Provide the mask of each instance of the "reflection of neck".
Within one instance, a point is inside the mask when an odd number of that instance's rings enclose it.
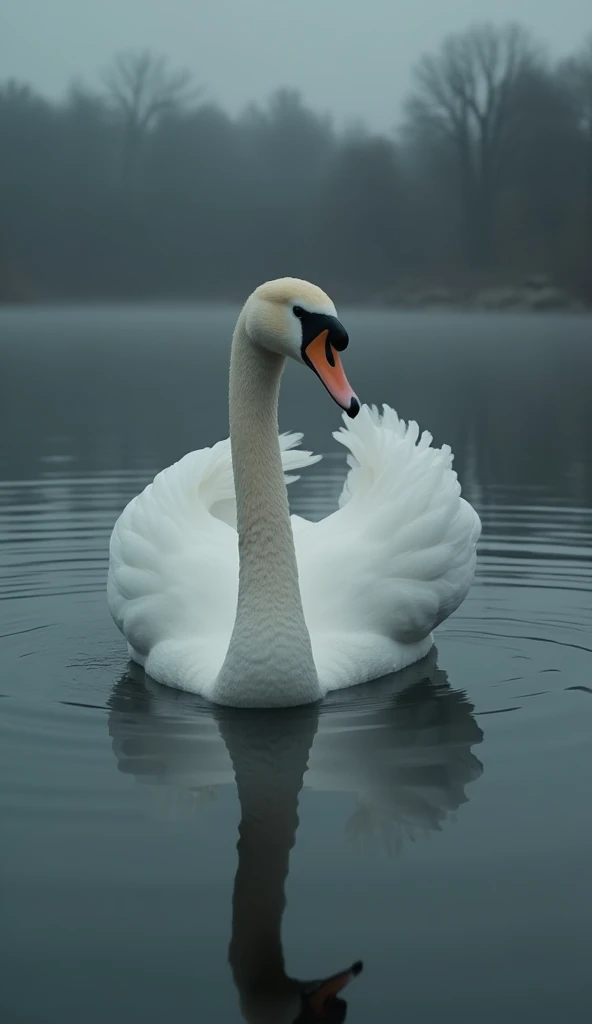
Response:
[[[281,937],[281,924],[285,906],[285,884],[288,873],[290,852],[294,844],[298,822],[297,805],[302,776],[283,781],[281,794],[266,794],[260,806],[253,806],[248,791],[248,782],[239,786],[241,809],[241,820],[239,828],[238,862],[233,895],[233,919],[229,958],[237,987],[241,990],[257,987],[266,988],[282,982],[285,976]]]
[[[309,710],[308,714],[284,712],[263,721],[257,714],[258,722],[219,719],[219,726],[233,762],[241,811],[238,847],[238,865],[234,883],[232,933],[229,949],[229,961],[241,999],[278,990],[287,984],[281,940],[281,926],[285,905],[285,884],[289,868],[290,851],[294,845],[298,821],[298,799],[317,722],[317,714]],[[250,712],[246,716],[251,719],[256,713]]]
[[[236,500],[239,555],[239,583],[236,616],[228,651],[216,683],[216,700],[222,703],[255,704],[283,704],[286,693],[296,699],[287,703],[303,703],[320,697],[308,630],[305,623],[299,586],[297,565],[278,435],[278,398],[284,358],[253,343],[247,335],[241,315],[238,321],[232,345],[230,376],[230,435]]]

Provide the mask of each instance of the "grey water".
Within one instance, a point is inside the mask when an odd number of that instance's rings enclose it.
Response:
[[[155,685],[127,664],[124,644],[105,607],[109,531],[125,503],[166,464],[227,434],[226,386],[230,336],[237,310],[226,306],[123,306],[0,310],[0,878],[0,1018],[7,1024],[292,1021],[306,1018],[304,991],[292,979],[320,979],[363,959],[364,970],[343,993],[349,1021],[480,1024],[590,1020],[592,814],[592,319],[581,316],[340,311],[352,339],[343,361],[362,402],[389,403],[453,448],[463,490],[484,521],[476,580],[466,602],[437,632],[436,650],[404,675],[335,695],[321,706],[292,712],[232,713]],[[303,430],[305,446],[326,456],[290,488],[293,511],[317,519],[335,507],[346,464],[330,433],[340,425],[339,412],[312,374],[290,365],[282,389],[281,428]],[[326,1019],[342,1019],[345,1006],[334,1004]]]

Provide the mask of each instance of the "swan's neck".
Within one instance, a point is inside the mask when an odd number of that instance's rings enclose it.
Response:
[[[299,586],[297,565],[278,435],[278,398],[284,358],[256,345],[247,337],[241,315],[233,339],[230,372],[230,436],[236,497],[239,556],[239,582],[236,618],[227,654],[216,683],[215,699],[222,703],[244,706],[298,704],[315,700],[321,696],[308,631],[305,623]]]

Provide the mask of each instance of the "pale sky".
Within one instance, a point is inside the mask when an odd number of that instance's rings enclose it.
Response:
[[[576,49],[592,28],[592,0],[307,0],[0,0],[0,78],[14,77],[28,82],[49,96],[58,97],[76,76],[96,85],[99,72],[119,50],[147,48],[170,57],[172,63],[190,68],[207,97],[235,113],[252,100],[261,100],[281,84],[296,87],[314,108],[335,114],[338,119],[363,117],[372,127],[387,131],[396,122],[414,63],[421,53],[435,49],[447,33],[465,29],[472,22],[485,19],[500,22],[517,19],[531,29],[555,57]]]

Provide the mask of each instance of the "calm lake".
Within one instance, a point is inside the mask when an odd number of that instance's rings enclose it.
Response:
[[[363,959],[365,971],[345,990],[348,1022],[471,1024],[586,1022],[591,1019],[592,704],[592,317],[340,311],[352,339],[343,364],[362,402],[388,402],[453,449],[464,493],[483,518],[477,577],[466,603],[437,631],[437,651],[402,676],[335,695],[319,708],[277,712],[225,712],[147,681],[126,662],[125,644],[108,615],[105,593],[109,533],[124,504],[167,463],[227,435],[226,388],[230,338],[237,308],[172,305],[0,310],[0,808],[1,818],[0,1019],[7,1024],[158,1024],[296,1021],[301,995],[282,974],[299,979],[320,979]],[[340,424],[339,411],[313,375],[291,365],[283,378],[281,428],[303,430],[305,446],[327,455],[290,488],[293,511],[317,519],[335,507],[346,462],[331,434]]]

